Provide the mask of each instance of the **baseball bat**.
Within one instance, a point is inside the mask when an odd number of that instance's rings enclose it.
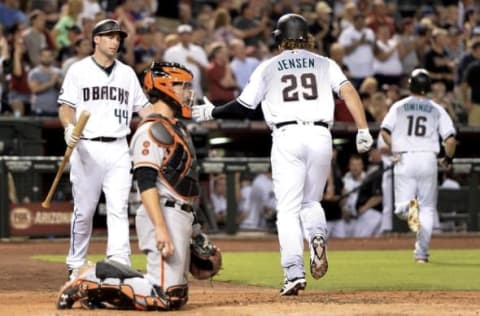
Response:
[[[50,204],[64,170],[66,165],[67,164],[74,149],[74,146],[67,146],[66,150],[58,170],[54,179],[52,183],[46,198],[41,204],[43,208],[49,208]],[[89,118],[90,114],[88,111],[83,111],[80,116],[76,125],[72,133],[76,137],[80,138],[83,130]]]
[[[11,172],[9,172],[7,173],[8,185],[8,195],[11,203],[18,203],[18,199],[15,182],[13,176]]]

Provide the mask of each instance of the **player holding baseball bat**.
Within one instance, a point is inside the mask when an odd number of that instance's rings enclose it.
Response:
[[[78,122],[74,128],[70,128],[67,136],[67,131],[65,131],[66,135],[65,137],[71,141],[67,143],[67,147],[61,163],[46,198],[42,203],[42,207],[49,208],[50,204],[66,165],[69,161],[72,153],[78,140],[80,137],[85,126],[91,114],[87,111],[83,111],[80,116]]]

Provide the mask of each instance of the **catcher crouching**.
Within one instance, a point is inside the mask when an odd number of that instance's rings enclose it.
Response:
[[[218,273],[221,265],[221,251],[213,245],[194,222],[194,212],[193,205],[198,195],[198,185],[197,162],[192,141],[185,125],[176,118],[190,119],[193,96],[191,87],[192,75],[183,65],[174,63],[154,62],[144,75],[144,87],[152,104],[152,113],[140,125],[132,139],[131,150],[134,165],[133,171],[143,203],[136,212],[136,229],[140,248],[147,258],[146,274],[144,275],[120,263],[110,260],[105,260],[84,266],[77,278],[66,283],[60,291],[57,301],[57,308],[64,309],[71,308],[77,301],[84,308],[90,309],[99,308],[150,310],[171,310],[180,308],[188,302],[188,272],[198,279],[207,279]]]

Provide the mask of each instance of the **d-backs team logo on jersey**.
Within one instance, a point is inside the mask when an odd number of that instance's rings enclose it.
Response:
[[[106,100],[117,101],[121,104],[128,104],[129,91],[119,87],[105,86],[95,86],[93,87],[86,87],[82,89],[83,95],[83,102],[102,100]]]

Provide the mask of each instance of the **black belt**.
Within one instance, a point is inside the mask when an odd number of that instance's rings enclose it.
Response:
[[[280,128],[287,125],[298,124],[300,123],[297,121],[286,121],[284,122],[276,123],[275,126],[276,128]],[[313,125],[320,126],[327,128],[328,128],[328,124],[322,121],[317,121],[313,122]]]
[[[193,213],[194,211],[193,207],[189,204],[181,204],[174,202],[176,201],[170,200],[166,200],[164,204],[167,207],[171,207],[176,208],[174,207],[179,206],[181,210],[182,210],[189,213]]]
[[[101,137],[87,138],[83,138],[81,139],[93,141],[106,142],[113,142],[119,139],[120,138],[111,137],[107,137],[99,136]]]

